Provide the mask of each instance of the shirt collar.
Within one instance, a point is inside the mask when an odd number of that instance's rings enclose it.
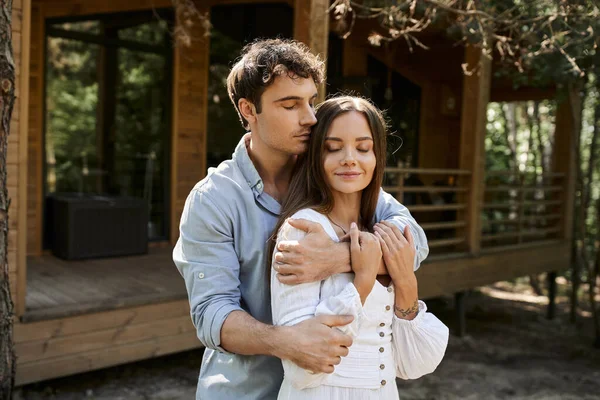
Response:
[[[260,194],[263,192],[264,186],[261,178],[248,153],[248,149],[251,133],[246,133],[237,145],[232,157],[235,162],[242,173],[249,187],[256,190]]]

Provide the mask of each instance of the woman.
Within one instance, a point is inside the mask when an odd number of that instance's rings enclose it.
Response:
[[[287,197],[282,206],[282,215],[276,229],[276,241],[300,239],[306,234],[285,222],[289,217],[306,219],[319,222],[335,242],[350,236],[352,272],[335,275],[321,282],[292,285],[282,284],[276,277],[275,269],[271,268],[272,321],[276,325],[294,325],[309,318],[322,314],[353,315],[353,322],[339,329],[354,338],[348,356],[332,362],[333,373],[312,373],[284,359],[285,376],[278,399],[398,399],[395,377],[415,379],[434,370],[442,359],[448,341],[448,329],[432,313],[427,313],[425,304],[418,300],[416,280],[413,269],[415,253],[411,235],[408,227],[402,232],[390,223],[372,224],[384,173],[386,154],[386,125],[381,112],[365,99],[347,96],[328,99],[317,108],[317,124],[313,129],[309,150],[298,162]],[[376,276],[383,258],[390,277]]]

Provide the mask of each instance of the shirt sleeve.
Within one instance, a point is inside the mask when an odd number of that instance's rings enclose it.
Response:
[[[406,207],[398,202],[395,198],[381,189],[376,210],[376,222],[381,221],[388,221],[394,223],[399,229],[403,230],[408,225],[414,239],[416,250],[414,270],[416,271],[429,254],[429,249],[426,236],[424,231],[417,223]]]
[[[199,339],[206,347],[227,353],[220,345],[221,328],[228,315],[235,310],[243,311],[240,305],[241,294],[239,277],[240,267],[238,258],[234,248],[231,222],[227,219],[207,193],[195,188],[187,198],[180,222],[180,236],[173,252],[173,261],[184,279],[189,299],[191,317]]]
[[[423,301],[419,301],[419,312],[413,320],[406,320],[393,316],[392,331],[393,351],[397,377],[407,380],[414,379],[433,372],[441,362],[447,347],[449,335],[449,330],[435,315],[427,312],[427,307]]]
[[[273,325],[291,326],[318,315],[351,315],[355,318],[350,324],[336,328],[354,338],[358,335],[359,329],[364,316],[360,297],[353,283],[349,283],[336,295],[321,299],[321,292],[322,282],[313,282],[294,285],[287,285],[282,283],[277,279],[275,270],[271,267],[271,297]],[[282,360],[285,376],[297,390],[319,386],[329,374],[321,373],[313,373],[302,368],[288,360]],[[285,223],[279,231],[277,242],[282,240],[293,241],[302,239],[305,235],[303,231],[296,229]]]

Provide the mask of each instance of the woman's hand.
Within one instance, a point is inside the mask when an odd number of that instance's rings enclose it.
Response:
[[[385,221],[375,224],[374,230],[382,249],[383,257],[388,272],[394,283],[396,288],[414,284],[416,287],[416,278],[414,272],[414,263],[416,251],[413,238],[408,225],[404,228],[404,235],[398,227],[391,223]]]
[[[382,248],[383,258],[389,274],[393,281],[395,289],[395,304],[394,306],[395,314],[398,318],[410,320],[415,318],[419,310],[418,299],[418,287],[416,277],[414,273],[414,262],[416,252],[413,237],[407,224],[404,230],[404,234],[393,224],[386,221],[374,225],[375,234],[378,238]]]
[[[371,291],[376,279],[382,256],[382,249],[376,236],[368,232],[360,232],[356,224],[352,223],[351,228],[349,233],[351,242],[350,249],[352,268],[355,274],[354,284],[361,298],[363,304]]]

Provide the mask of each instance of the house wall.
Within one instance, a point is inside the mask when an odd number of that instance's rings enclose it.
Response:
[[[200,347],[189,313],[188,300],[170,302],[38,322],[22,323],[16,320],[14,336],[18,358],[16,384],[20,385]],[[30,70],[23,79],[29,84],[30,101],[24,103],[25,114],[29,114],[29,129],[21,127],[19,136],[10,135],[10,149],[17,148],[20,137],[25,140],[25,157],[10,156],[9,187],[12,197],[20,189],[26,189],[27,203],[22,197],[16,201],[22,207],[11,211],[12,220],[9,258],[11,263],[11,284],[16,285],[18,278],[26,274],[26,255],[41,255],[42,188],[44,69],[44,18],[148,9],[173,6],[169,0],[138,0],[134,2],[95,0],[22,0],[24,4],[31,1],[31,40],[24,41],[31,50]],[[176,46],[174,50],[174,67],[171,169],[171,241],[177,240],[179,221],[184,202],[191,188],[206,173],[206,98],[208,73],[209,41],[204,36],[203,28],[199,24],[192,29],[193,40],[191,46]],[[323,0],[298,0],[295,4],[317,19],[322,17]],[[327,42],[298,28],[295,33],[322,47]],[[18,256],[16,238],[18,224],[22,225],[23,238]],[[21,316],[25,310],[25,279],[22,290],[13,292],[21,296]],[[18,127],[19,116],[17,111],[14,116],[13,131]],[[208,5],[198,5],[201,12],[209,11]],[[220,4],[241,2],[236,0],[214,2]],[[19,161],[25,166],[17,170]],[[18,257],[22,260],[18,264],[13,260]],[[19,173],[27,175],[20,179]],[[16,216],[19,209],[23,215]]]

